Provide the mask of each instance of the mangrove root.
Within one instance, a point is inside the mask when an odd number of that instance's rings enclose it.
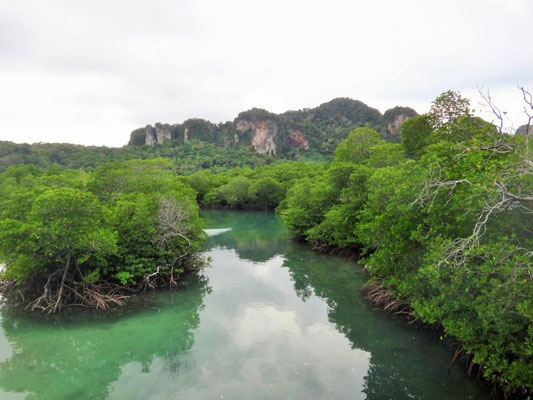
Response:
[[[402,299],[399,299],[389,294],[385,288],[377,282],[371,281],[364,284],[362,288],[368,300],[371,304],[395,315],[403,315],[409,317],[412,321],[416,320],[413,315],[412,310],[408,302]]]

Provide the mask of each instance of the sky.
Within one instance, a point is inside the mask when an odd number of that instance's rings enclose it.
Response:
[[[122,146],[126,144],[133,129],[157,122],[178,123],[193,117],[219,122],[233,120],[240,111],[258,107],[274,112],[313,107],[337,97],[348,97],[360,100],[382,112],[397,105],[414,107],[419,113],[427,112],[433,99],[446,90],[456,90],[472,100],[472,107],[482,113],[478,88],[489,89],[494,102],[508,114],[507,125],[517,127],[523,123],[521,96],[517,84],[533,90],[532,0],[267,0],[173,0],[2,0],[0,11],[0,139],[19,143],[62,142],[90,145]]]

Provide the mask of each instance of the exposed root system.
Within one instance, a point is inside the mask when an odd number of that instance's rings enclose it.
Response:
[[[368,301],[373,305],[391,313],[394,315],[402,315],[408,317],[412,323],[418,320],[413,315],[412,310],[408,302],[402,299],[399,299],[391,296],[383,286],[377,282],[374,281],[370,281],[365,283],[362,288]]]
[[[56,313],[67,307],[83,307],[104,310],[125,306],[130,295],[143,291],[166,287],[171,288],[177,286],[178,274],[174,265],[163,273],[160,268],[136,283],[124,284],[112,281],[101,280],[96,283],[88,283],[83,280],[83,276],[78,267],[70,269],[68,261],[63,267],[49,274],[45,283],[30,282],[20,285],[13,279],[0,279],[0,292],[9,300],[29,311],[35,311],[50,314]],[[205,263],[202,259],[194,259],[187,271],[199,270]]]
[[[57,290],[52,290],[45,285],[44,291],[39,297],[25,305],[25,310],[38,311],[49,314],[57,312],[66,307],[77,306],[95,308],[104,310],[114,306],[120,307],[126,305],[126,300],[129,296],[125,293],[130,293],[134,290],[128,286],[103,282],[96,284],[88,284],[84,283],[71,286],[63,282]]]

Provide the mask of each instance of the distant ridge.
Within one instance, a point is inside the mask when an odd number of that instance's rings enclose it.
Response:
[[[169,140],[179,143],[185,143],[193,139],[208,142],[227,148],[245,147],[253,149],[257,154],[269,154],[273,156],[290,156],[311,151],[326,155],[331,155],[338,143],[346,137],[351,130],[358,127],[367,126],[378,130],[386,141],[396,142],[400,140],[399,132],[402,124],[409,118],[418,115],[414,109],[407,107],[397,107],[387,110],[384,114],[360,101],[347,98],[336,98],[317,107],[275,114],[263,109],[255,108],[242,112],[232,121],[216,124],[203,119],[189,119],[179,124],[158,123],[134,130],[130,135],[129,146],[138,146],[160,144]]]

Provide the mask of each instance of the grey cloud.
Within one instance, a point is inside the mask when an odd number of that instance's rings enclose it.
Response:
[[[0,107],[7,109],[0,123],[1,138],[16,140],[21,137],[36,141],[54,141],[59,131],[80,133],[73,142],[119,145],[127,141],[129,130],[155,121],[178,122],[189,117],[203,117],[217,121],[233,119],[239,111],[255,106],[278,112],[317,105],[334,97],[347,96],[359,99],[383,110],[396,104],[411,105],[425,111],[433,98],[446,89],[470,90],[478,85],[514,88],[516,84],[533,85],[530,68],[533,63],[533,52],[529,37],[529,22],[533,13],[533,3],[527,0],[420,1],[354,1],[272,0],[264,3],[245,0],[166,1],[105,0],[6,0],[0,10],[0,79],[17,82],[5,89]],[[48,117],[38,131],[24,117],[39,112]],[[101,125],[100,131],[90,134],[76,119],[91,120],[91,128]],[[30,100],[8,101],[22,92]],[[55,116],[62,119],[61,127],[53,126]],[[98,121],[99,115],[106,115],[106,121]]]

